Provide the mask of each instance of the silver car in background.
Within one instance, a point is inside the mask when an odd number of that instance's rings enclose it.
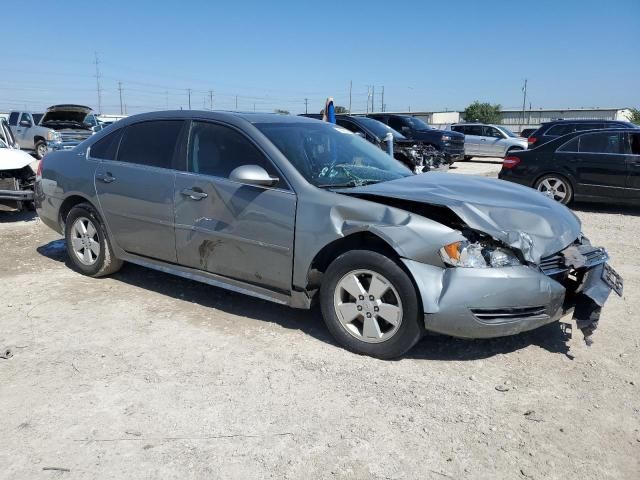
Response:
[[[484,338],[516,334],[553,322],[575,307],[579,325],[589,337],[611,288],[621,289],[621,281],[606,263],[607,251],[591,246],[581,232],[579,220],[570,210],[529,188],[498,180],[438,173],[415,175],[380,149],[342,127],[310,119],[280,115],[177,111],[136,115],[117,122],[71,150],[47,154],[36,183],[36,206],[42,222],[65,236],[70,264],[81,273],[96,277],[116,272],[125,261],[305,310],[319,301],[326,325],[337,341],[351,351],[387,359],[404,354],[428,331],[468,338]]]
[[[512,152],[520,150],[526,150],[528,146],[527,139],[518,136],[502,125],[498,125],[475,123],[460,123],[449,126],[449,130],[465,134],[465,141],[464,145],[465,153],[465,160],[474,157],[498,157],[502,158]]]

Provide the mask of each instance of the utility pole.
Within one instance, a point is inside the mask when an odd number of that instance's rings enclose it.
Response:
[[[367,92],[366,112],[367,113],[369,113],[369,108],[371,93],[371,87],[369,86],[367,86],[368,91]]]
[[[352,82],[350,79],[349,94],[349,113],[351,113],[352,107]]]
[[[236,94],[235,99],[235,109],[237,112],[238,106],[238,97]]]
[[[187,89],[188,97],[188,107],[190,111],[191,109],[191,88]]]
[[[523,97],[522,116],[522,122],[524,125],[525,119],[526,102],[527,90],[527,79],[524,79],[524,84],[522,88],[523,93]]]
[[[385,111],[384,96],[384,86],[382,86],[381,99],[381,112],[383,112]]]
[[[211,110],[213,110],[213,99],[214,93],[213,95],[213,90],[209,90],[210,109]]]
[[[256,105],[257,104],[253,103],[253,110],[255,113],[256,109]]]
[[[375,110],[374,105],[375,107],[375,86],[372,86],[371,103],[371,111],[373,114]]]
[[[305,103],[305,114],[309,113],[308,112],[308,98],[306,98],[304,99]]]
[[[102,106],[101,85],[101,75],[99,67],[100,60],[99,62],[98,52],[97,51],[93,53],[95,53],[96,81],[97,92],[98,104],[98,114],[102,113]]]
[[[119,81],[118,84],[119,95],[120,105],[120,110],[121,116],[124,112],[123,107],[122,88],[122,82]]]

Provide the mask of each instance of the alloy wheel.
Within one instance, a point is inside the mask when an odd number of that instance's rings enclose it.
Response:
[[[337,284],[334,293],[334,307],[338,318],[342,326],[349,334],[366,343],[380,343],[388,340],[398,332],[403,318],[403,309],[399,294],[390,281],[378,273],[368,270],[355,270],[344,275]]]
[[[97,230],[95,226],[91,220],[85,217],[78,217],[73,224],[71,228],[71,235],[72,249],[79,261],[83,264],[89,266],[95,264],[100,254],[100,243]]]
[[[565,181],[559,178],[555,177],[547,177],[541,181],[538,185],[537,189],[544,194],[553,199],[559,202],[565,203],[569,194],[570,193],[569,188]]]

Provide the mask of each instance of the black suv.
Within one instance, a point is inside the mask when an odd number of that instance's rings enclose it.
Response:
[[[387,125],[374,119],[363,116],[353,116],[341,114],[336,116],[336,124],[358,135],[382,149],[387,150],[385,138],[389,132],[393,135],[393,147],[394,158],[402,163],[415,173],[422,173],[442,167],[447,167],[448,163],[443,154],[435,149],[427,142],[416,140],[410,140]],[[323,118],[318,114],[303,114],[299,116],[318,119]]]
[[[453,164],[455,161],[464,159],[464,135],[456,132],[439,130],[433,128],[421,119],[408,115],[379,113],[367,115],[369,117],[382,122],[410,139],[425,142],[431,145],[439,151],[443,152],[449,164]]]
[[[639,127],[629,122],[608,120],[556,120],[544,123],[528,137],[528,144],[530,149],[539,146],[557,138],[575,132],[580,131],[606,129],[613,128],[637,128]]]

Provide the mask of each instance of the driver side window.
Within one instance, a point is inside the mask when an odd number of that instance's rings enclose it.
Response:
[[[288,189],[287,185],[271,163],[257,147],[243,135],[229,127],[212,123],[195,121],[192,125],[189,141],[188,154],[188,168],[190,172],[224,178],[229,178],[230,173],[236,168],[245,165],[257,165],[265,169],[269,175],[279,177],[280,181],[273,188]]]
[[[30,113],[22,113],[21,117],[20,118],[20,122],[25,121],[27,121],[33,125],[33,120]]]

